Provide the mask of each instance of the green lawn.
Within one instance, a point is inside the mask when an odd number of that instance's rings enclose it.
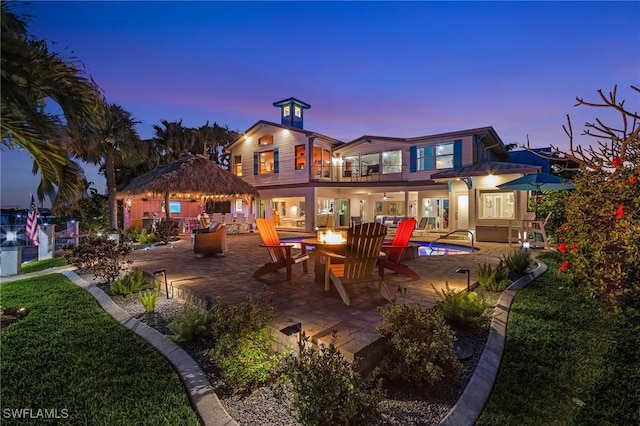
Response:
[[[593,299],[567,279],[557,275],[558,259],[552,254],[541,259],[549,265],[549,271],[518,293],[510,312],[505,352],[499,374],[491,396],[477,425],[640,425],[640,311],[628,309],[624,314],[613,314],[600,309]]]
[[[153,347],[117,322],[100,307],[93,297],[60,274],[50,274],[45,276],[2,284],[0,288],[0,304],[4,307],[25,307],[31,310],[29,315],[3,329],[1,335],[1,359],[2,425],[13,423],[5,418],[6,409],[58,409],[59,414],[63,408],[69,414],[64,424],[145,425],[199,425],[198,421],[178,376],[168,361],[158,354]],[[14,424],[55,424],[61,420],[46,422],[40,419],[30,422],[18,421]]]
[[[24,274],[43,270],[55,267],[67,265],[66,259],[63,257],[58,257],[41,261],[36,260],[26,263],[21,266],[21,273]]]

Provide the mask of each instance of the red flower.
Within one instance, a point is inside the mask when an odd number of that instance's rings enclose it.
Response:
[[[565,260],[558,269],[558,275],[560,275],[564,273],[569,267],[569,261],[567,260]]]
[[[622,162],[620,157],[619,156],[615,156],[614,158],[613,156],[613,160],[612,162],[614,167],[617,168],[621,166]]]
[[[565,253],[567,250],[567,244],[565,243],[561,243],[560,245],[559,243],[558,249],[561,253]]]
[[[622,218],[624,214],[624,205],[622,205],[622,204],[618,206],[615,217],[616,217],[617,221],[618,220]]]
[[[558,232],[560,232],[561,233],[566,231],[566,228],[565,224],[562,224],[558,230]]]
[[[572,246],[572,251],[574,252],[578,251],[579,247],[580,246],[576,243],[575,242]]]
[[[637,181],[637,177],[634,175],[633,175],[629,178],[629,182],[631,185],[635,185]]]

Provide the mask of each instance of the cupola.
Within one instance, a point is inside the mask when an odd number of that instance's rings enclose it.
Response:
[[[281,124],[299,129],[303,129],[303,109],[310,109],[310,105],[292,97],[273,103],[273,106],[280,108],[281,112]]]

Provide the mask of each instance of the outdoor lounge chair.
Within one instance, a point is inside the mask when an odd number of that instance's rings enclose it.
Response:
[[[281,243],[277,233],[273,222],[263,218],[257,218],[256,223],[257,227],[263,242],[262,246],[267,249],[272,261],[267,263],[255,272],[253,276],[257,278],[267,273],[276,271],[282,268],[286,268],[286,280],[292,280],[292,265],[296,263],[303,263],[303,272],[308,273],[307,261],[309,257],[308,253],[302,252],[294,255],[292,252],[294,245]]]
[[[416,220],[412,217],[401,221],[398,225],[397,230],[391,245],[382,245],[382,251],[386,254],[386,258],[381,258],[378,262],[378,268],[379,276],[384,280],[384,270],[388,269],[409,277],[415,280],[420,278],[420,275],[407,266],[401,263],[404,252],[408,246],[409,240],[416,225]]]
[[[227,237],[226,226],[223,224],[219,224],[215,230],[205,229],[194,230],[194,253],[202,255],[220,255],[224,256],[224,252],[227,251]]]
[[[325,276],[325,291],[329,291],[332,282],[345,304],[350,306],[351,302],[345,286],[354,284],[376,282],[379,290],[385,299],[391,300],[391,296],[382,278],[375,274],[374,270],[380,256],[382,244],[386,235],[386,225],[372,222],[354,226],[348,230],[345,256],[330,252],[323,252],[327,257]],[[335,263],[341,260],[345,263]]]

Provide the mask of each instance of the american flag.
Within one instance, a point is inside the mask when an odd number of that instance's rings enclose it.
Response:
[[[35,247],[39,245],[38,225],[38,214],[37,209],[33,195],[31,195],[31,201],[27,217],[26,232],[27,236],[31,239],[33,246]]]

